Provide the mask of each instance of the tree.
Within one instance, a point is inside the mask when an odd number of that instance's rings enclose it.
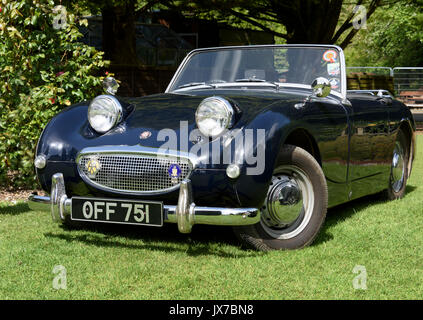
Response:
[[[360,32],[351,44],[346,51],[346,59],[350,66],[387,66],[391,67],[400,66],[423,66],[423,0],[416,1],[404,2],[394,4],[388,8],[376,12],[372,21],[367,25],[367,29]]]
[[[294,43],[338,44],[345,49],[351,42],[360,29],[357,24],[368,21],[380,7],[388,8],[397,2],[404,3],[414,2],[419,0],[279,0],[200,0],[194,1],[186,0],[62,0],[63,4],[70,7],[76,12],[78,7],[93,14],[101,14],[103,18],[103,49],[105,53],[105,57],[117,64],[138,64],[135,43],[135,23],[140,15],[147,13],[153,9],[162,9],[180,13],[182,16],[202,18],[226,23],[230,25],[252,28],[270,33],[277,38],[279,42]]]
[[[107,5],[101,9],[101,13],[103,21],[103,31],[102,35],[103,45],[103,50],[106,54],[106,58],[110,59],[116,63],[127,64],[137,64],[136,54],[135,31],[135,1],[128,1],[125,3],[121,3],[115,6]]]
[[[353,9],[358,6],[363,6],[367,10],[363,16],[367,21],[379,6],[389,4],[380,0],[356,0],[351,2],[342,0],[263,0],[259,1],[241,0],[199,0],[195,2],[184,0],[162,1],[168,8],[185,12],[189,14],[194,13],[218,19],[222,21],[243,21],[250,25],[284,39],[288,43],[339,43],[344,49],[350,42],[359,29],[354,27],[354,23],[357,19],[357,12]],[[278,31],[278,25],[284,26],[285,32]]]
[[[87,12],[95,15],[100,13],[102,17],[103,35],[102,33],[103,49],[105,53],[105,58],[110,60],[117,64],[135,65],[139,63],[136,54],[135,23],[139,16],[147,11],[160,2],[159,0],[149,0],[145,1],[137,0],[82,0],[78,1],[68,0],[64,0],[63,4],[74,12],[82,13]]]
[[[344,49],[351,41],[358,29],[353,28],[353,24],[357,17],[354,8],[363,4],[366,9],[366,19],[368,19],[382,3],[383,0],[353,0],[349,3],[345,0],[261,0],[257,1],[245,0],[147,0],[63,0],[64,5],[74,8],[80,8],[87,10],[92,14],[101,14],[103,18],[103,49],[107,58],[118,64],[137,64],[135,41],[135,22],[140,15],[157,8],[179,12],[188,17],[196,16],[202,18],[224,22],[233,25],[241,25],[264,31],[283,39],[288,43],[339,43]]]

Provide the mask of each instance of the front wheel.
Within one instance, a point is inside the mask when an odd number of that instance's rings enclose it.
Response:
[[[261,250],[282,249],[297,249],[311,244],[317,235],[325,219],[327,208],[327,201],[328,197],[326,179],[318,162],[304,149],[290,145],[285,145],[281,151],[270,183],[265,201],[261,209],[261,221],[255,225],[238,227],[234,228],[235,233],[241,241],[253,248]]]

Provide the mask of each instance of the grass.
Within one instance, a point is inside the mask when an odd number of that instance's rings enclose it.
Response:
[[[378,195],[367,197],[329,210],[326,222],[314,244],[302,250],[292,251],[277,251],[265,253],[241,249],[230,229],[222,227],[195,226],[191,235],[179,234],[175,224],[160,229],[140,227],[122,227],[99,225],[79,230],[69,230],[52,223],[49,214],[30,211],[24,202],[12,203],[0,202],[0,299],[423,299],[423,157],[423,136],[418,136],[417,160],[407,187],[407,194],[402,200],[387,202]],[[67,288],[58,290],[53,288],[53,269],[57,264],[66,268]],[[367,290],[354,290],[353,281],[358,274],[352,273],[356,265],[365,266],[367,273]]]

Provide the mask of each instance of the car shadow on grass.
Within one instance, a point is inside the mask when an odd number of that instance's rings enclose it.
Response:
[[[184,252],[190,256],[198,256],[211,255],[229,258],[238,258],[263,255],[267,253],[247,249],[243,247],[232,231],[230,227],[195,225],[190,234],[180,234],[175,224],[166,224],[160,228],[125,225],[116,225],[97,223],[87,224],[82,227],[74,229],[64,226],[60,226],[64,233],[45,233],[45,237],[56,238],[70,242],[78,241],[90,245],[102,247],[120,247],[130,249],[143,249],[167,252]],[[329,229],[340,223],[344,223],[356,213],[371,206],[387,202],[382,192],[354,200],[329,209],[323,226],[312,246],[318,246],[330,241],[336,241]],[[140,240],[142,243],[124,243],[119,239],[115,242],[113,238],[122,238],[130,240]],[[412,193],[417,187],[407,185],[406,194]],[[79,231],[86,231],[90,233],[83,234]]]
[[[18,202],[14,204],[15,203],[9,202],[4,203],[0,204],[0,215],[19,215],[31,211],[26,202]]]
[[[332,208],[328,209],[326,219],[322,228],[322,229],[313,244],[313,246],[317,246],[322,244],[326,242],[334,240],[333,236],[329,230],[338,224],[343,223],[360,211],[366,209],[370,206],[386,203],[388,200],[384,192],[381,192],[376,194],[370,195],[336,206]],[[406,196],[415,191],[417,188],[416,186],[408,185],[406,188]]]
[[[263,255],[266,253],[252,250],[239,250],[240,244],[234,235],[230,227],[224,227],[200,225],[194,226],[191,234],[180,234],[175,224],[167,224],[160,228],[145,227],[139,226],[112,225],[97,223],[91,225],[87,225],[82,228],[75,229],[62,226],[63,233],[45,233],[45,237],[61,239],[70,242],[79,241],[85,244],[102,247],[151,250],[165,252],[183,252],[190,256],[205,256],[210,255],[228,258],[239,258]],[[140,240],[140,243],[126,243],[122,242],[122,237],[129,240]],[[85,234],[80,234],[80,230],[90,232]]]

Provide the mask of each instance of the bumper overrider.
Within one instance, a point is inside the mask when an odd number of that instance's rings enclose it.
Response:
[[[173,223],[177,223],[180,233],[190,233],[194,224],[201,224],[227,226],[238,226],[254,224],[260,222],[260,211],[256,208],[234,208],[212,207],[201,207],[195,205],[192,194],[191,183],[190,179],[184,179],[180,184],[178,201],[177,205],[163,205],[164,215],[164,222]],[[42,211],[50,211],[54,222],[63,223],[68,216],[69,218],[71,214],[72,198],[67,197],[66,193],[63,174],[57,173],[52,176],[52,184],[50,197],[46,196],[41,196],[34,194],[30,195],[28,203],[31,210]]]

